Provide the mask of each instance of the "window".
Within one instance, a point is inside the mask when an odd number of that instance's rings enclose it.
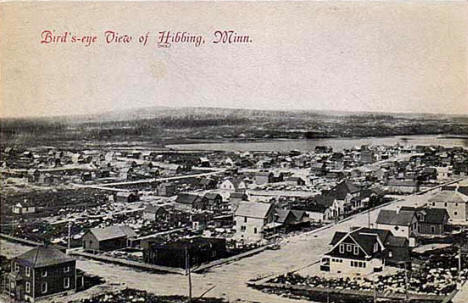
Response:
[[[435,202],[433,202],[432,205],[435,206]]]
[[[431,226],[431,233],[435,233],[435,226]]]
[[[64,267],[64,271],[65,273],[70,271],[70,267],[69,266],[65,266],[67,267]]]
[[[340,253],[344,253],[344,244],[340,244],[339,247],[339,251]]]
[[[389,251],[388,256],[390,258],[392,258],[393,254],[392,255],[392,251]]]
[[[241,226],[241,230],[242,232],[246,231],[246,226]]]
[[[247,217],[244,217],[244,223],[247,223]]]
[[[254,230],[254,234],[257,234],[257,227],[255,227]]]
[[[444,206],[447,207],[447,202],[446,203],[445,201]]]
[[[19,272],[19,264],[17,263],[16,262],[14,268],[15,272]]]
[[[456,208],[458,205],[458,203],[455,203]]]
[[[43,277],[47,277],[47,270],[43,270],[45,271],[42,271],[41,276]]]
[[[455,217],[458,213],[456,212],[454,212]]]
[[[65,278],[64,279],[64,285],[63,285],[65,289],[68,289],[70,286],[70,279],[71,278],[67,277]]]
[[[354,246],[354,255],[358,255],[359,253],[359,247],[358,246]]]
[[[352,245],[351,244],[347,244],[346,247],[347,252],[351,252],[352,250]]]
[[[397,232],[399,230],[399,226],[395,226],[394,228]]]
[[[47,282],[43,282],[41,285],[41,291],[43,294],[47,292]]]
[[[30,293],[30,282],[26,282],[25,287],[25,289],[26,293]]]
[[[379,247],[379,244],[376,242],[374,245],[374,252],[377,252]]]
[[[27,277],[29,277],[31,273],[31,268],[26,266],[25,269],[25,273]]]

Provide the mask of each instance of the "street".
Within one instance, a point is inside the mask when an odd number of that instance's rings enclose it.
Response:
[[[205,296],[218,297],[223,297],[231,301],[264,302],[302,302],[264,293],[248,287],[246,284],[249,280],[270,275],[276,275],[292,271],[305,271],[311,265],[320,259],[323,254],[330,248],[328,244],[336,231],[347,231],[354,226],[367,226],[370,217],[370,223],[374,222],[381,207],[369,212],[360,213],[333,225],[306,233],[292,236],[284,239],[279,250],[267,250],[259,254],[228,264],[213,268],[202,274],[192,274],[193,292],[194,297],[198,296],[210,288],[216,286]],[[161,295],[183,295],[188,293],[188,283],[186,277],[174,274],[158,274],[135,270],[130,268],[84,259],[79,259],[77,263],[77,267],[89,273],[103,277],[109,283],[119,283],[131,288],[149,291]],[[421,205],[432,194],[430,192],[425,194],[408,196],[403,201],[396,201],[382,208],[394,209],[398,206],[407,205]],[[2,254],[10,257],[25,250],[16,244],[8,243],[2,240]],[[88,291],[84,291],[67,298],[56,298],[56,300],[69,300],[88,296]]]

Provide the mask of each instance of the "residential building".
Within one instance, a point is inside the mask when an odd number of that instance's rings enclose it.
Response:
[[[157,221],[159,222],[168,220],[169,214],[166,208],[160,205],[156,206],[151,205],[147,205],[145,209],[143,211],[143,216],[142,214],[143,219],[149,220],[152,221]]]
[[[186,268],[188,264],[190,267],[228,256],[227,255],[226,246],[226,240],[219,238],[213,238],[195,237],[197,238],[180,239],[176,241],[164,243],[152,240],[146,240],[142,241],[141,245],[143,249],[143,258],[146,263],[154,264],[164,266]]]
[[[11,271],[8,275],[5,287],[8,294],[20,302],[32,302],[58,295],[68,295],[76,292],[76,262],[74,258],[68,256],[55,247],[49,246],[38,246],[12,259],[11,264]]]
[[[458,191],[443,190],[437,193],[428,200],[427,206],[434,208],[442,208],[447,210],[449,216],[449,220],[454,223],[459,222],[466,222],[468,219],[468,196]]]
[[[236,232],[236,237],[248,241],[255,241],[262,240],[264,236],[264,231],[268,224],[274,221],[274,208],[271,203],[249,202],[245,202],[241,201],[238,206],[235,212],[234,217]]]
[[[411,247],[416,245],[415,233],[418,227],[418,221],[415,209],[407,208],[399,208],[396,210],[391,210],[385,209],[381,209],[376,220],[376,228],[391,231],[394,236],[407,238]]]
[[[82,240],[84,250],[101,251],[109,251],[124,248],[131,246],[132,241],[136,238],[136,234],[130,227],[126,226],[118,226],[116,225],[103,228],[93,228],[89,230],[83,235]]]
[[[364,275],[383,270],[386,265],[410,268],[410,253],[407,238],[393,236],[389,230],[364,228],[353,228],[350,232],[336,232],[333,237],[330,243],[332,247],[330,251],[324,255],[321,261],[321,270],[339,274]]]

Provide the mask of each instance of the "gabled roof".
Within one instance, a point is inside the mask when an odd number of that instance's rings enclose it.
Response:
[[[465,195],[457,191],[442,190],[442,191],[436,194],[427,201],[432,202],[438,202],[457,203],[464,203],[468,202],[468,196]]]
[[[338,184],[331,190],[329,192],[327,195],[331,196],[339,200],[344,200],[346,197],[348,193],[353,194],[359,192],[360,190],[357,186],[352,183],[348,181],[343,181]]]
[[[334,246],[332,250],[343,241],[347,238],[351,239],[354,242],[368,255],[372,255],[373,253],[375,244],[378,243],[382,250],[389,247],[396,248],[407,248],[408,244],[407,239],[402,237],[395,237],[391,232],[387,230],[367,228],[357,228],[347,233],[345,232],[335,232],[332,241],[329,243]]]
[[[154,214],[161,210],[167,211],[166,210],[163,206],[161,206],[147,205],[144,211],[146,213],[154,213]]]
[[[335,245],[336,244],[344,237],[349,233],[343,232],[338,231],[337,233],[336,231],[332,239],[332,241],[328,244],[332,245]]]
[[[73,258],[68,256],[56,248],[49,246],[38,246],[20,255],[15,258],[19,263],[26,265],[33,268],[37,268],[70,262],[76,260]]]
[[[235,188],[239,188],[240,184],[244,182],[243,179],[239,178],[228,178],[222,181],[223,182],[228,181],[232,183]]]
[[[133,238],[137,236],[135,232],[130,227],[126,226],[119,226],[113,225],[115,226],[111,226],[103,228],[93,228],[88,231],[93,234],[98,241],[102,241],[119,238],[124,237]]]
[[[201,197],[197,195],[193,194],[183,193],[179,193],[176,199],[177,204],[178,203],[183,204],[190,204],[190,205],[194,204],[197,200],[201,199]]]
[[[302,221],[306,215],[305,211],[303,210],[296,210],[292,209],[291,212],[295,217],[297,221]]]
[[[335,199],[332,195],[324,195],[322,194],[315,197],[314,196],[314,201],[317,205],[321,205],[321,206],[326,208],[330,207],[333,203]]]
[[[423,223],[434,224],[446,224],[446,221],[449,216],[447,210],[442,208],[420,208],[415,212],[419,215],[418,217],[418,221]]]
[[[402,209],[398,212],[395,210],[388,210],[384,209],[379,212],[376,222],[378,224],[395,225],[406,226],[410,226],[415,215],[415,210],[403,209]]]
[[[213,192],[209,192],[207,193],[203,196],[209,200],[213,200],[219,197],[220,198],[222,199],[222,196],[220,194]]]
[[[273,205],[269,203],[251,202],[243,202],[241,201],[236,211],[235,212],[235,216],[241,216],[255,218],[261,218],[263,219],[267,217],[269,213],[273,206]]]
[[[276,210],[275,211],[275,216],[276,214],[275,222],[282,223],[282,224],[287,223],[292,220],[293,221],[297,220],[293,213],[289,210],[279,209]]]

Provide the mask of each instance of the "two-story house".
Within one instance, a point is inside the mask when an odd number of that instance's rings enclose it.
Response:
[[[236,232],[236,238],[243,239],[247,241],[258,241],[263,239],[264,235],[264,230],[267,224],[274,221],[274,208],[272,204],[268,203],[251,202],[241,201],[238,206],[235,212],[234,217]]]
[[[427,206],[431,208],[442,208],[447,210],[449,216],[449,220],[453,222],[464,222],[468,221],[468,196],[458,191],[454,190],[443,190],[437,193],[428,200]]]
[[[408,240],[402,237],[396,237],[388,230],[364,228],[354,228],[349,232],[336,232],[331,240],[332,249],[322,257],[320,270],[338,274],[350,274],[363,275],[382,270],[386,265],[399,266],[410,268],[410,258]]]
[[[40,299],[43,299],[60,294],[70,294],[76,292],[76,260],[68,256],[56,248],[49,246],[38,246],[12,259],[11,264],[11,271],[7,278],[8,280],[5,286],[7,293],[12,297],[21,302],[34,302]]]
[[[416,245],[415,233],[418,227],[418,220],[416,214],[416,210],[411,208],[397,208],[399,209],[393,210],[384,209],[380,211],[376,220],[376,228],[387,230],[392,232],[396,236],[403,237],[407,239],[412,247]]]

